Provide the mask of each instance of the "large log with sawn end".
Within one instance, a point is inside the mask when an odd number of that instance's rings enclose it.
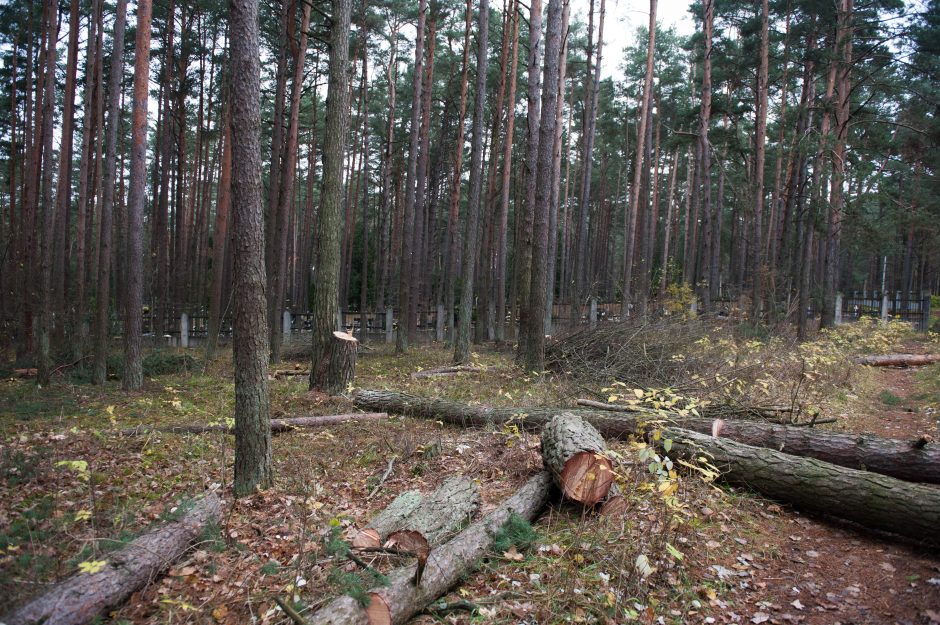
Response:
[[[416,553],[424,553],[442,543],[468,524],[479,508],[481,499],[477,484],[468,477],[449,477],[433,493],[424,497],[414,509],[402,522],[400,526],[388,536],[388,543]]]
[[[472,570],[491,547],[494,535],[506,522],[513,511],[527,520],[533,520],[546,504],[552,489],[552,478],[546,470],[531,478],[509,498],[485,517],[469,526],[448,542],[431,552],[422,578],[418,584],[414,583],[414,566],[400,567],[389,574],[387,586],[373,589],[370,593],[370,603],[367,609],[362,607],[351,597],[343,596],[334,600],[309,617],[308,622],[320,625],[377,625],[381,623],[401,624],[423,609],[459,581],[468,571]]]
[[[591,424],[581,417],[570,413],[563,413],[553,417],[541,431],[541,449],[544,466],[551,471],[564,496],[585,506],[593,506],[606,497],[614,478],[610,460],[602,455],[607,448],[603,437]]]
[[[81,625],[92,621],[107,609],[122,602],[132,593],[149,582],[182,554],[198,537],[206,525],[217,521],[221,511],[221,502],[213,492],[197,501],[180,519],[139,537],[123,548],[106,556],[103,568],[95,573],[78,573],[55,585],[51,589],[0,619],[6,625]]]
[[[795,455],[811,457],[842,466],[887,475],[908,481],[940,484],[940,445],[916,434],[908,441],[746,421],[728,420],[721,423],[720,436],[750,445],[769,448]],[[511,421],[532,432],[538,432],[553,416],[563,411],[579,415],[588,421],[607,439],[627,439],[632,436],[643,437],[650,429],[674,425],[705,434],[711,433],[715,422],[710,419],[686,418],[675,415],[660,416],[655,413],[620,413],[598,410],[528,407],[492,407],[475,405],[390,391],[360,389],[355,394],[355,405],[363,410],[381,410],[402,415],[439,420],[462,427],[497,425]]]
[[[855,522],[866,527],[898,534],[919,541],[940,544],[940,488],[928,485],[910,483],[884,476],[838,466],[817,460],[793,456],[769,449],[753,447],[733,441],[672,427],[666,432],[673,437],[673,452],[688,456],[704,456],[722,472],[722,478],[751,488],[769,497],[792,505],[798,508]]]

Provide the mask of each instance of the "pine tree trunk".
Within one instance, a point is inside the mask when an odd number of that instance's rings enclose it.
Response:
[[[49,386],[52,364],[50,348],[50,337],[53,326],[52,314],[53,298],[53,264],[54,258],[53,241],[56,217],[53,190],[54,181],[53,162],[53,147],[57,22],[57,8],[55,0],[47,0],[43,12],[46,47],[44,55],[44,65],[41,84],[44,93],[41,112],[42,144],[42,175],[41,179],[42,197],[41,201],[42,215],[40,237],[41,245],[40,252],[39,351],[37,383],[41,386]],[[40,121],[37,115],[37,126]]]
[[[751,253],[753,288],[751,317],[754,322],[760,322],[764,296],[763,287],[765,264],[763,223],[765,184],[764,166],[765,164],[768,97],[769,87],[768,83],[769,45],[769,0],[762,0],[760,48],[760,63],[757,78],[757,100],[755,140],[755,160],[754,173],[755,185],[754,198],[753,233],[751,237]]]
[[[93,381],[97,384],[104,384],[107,378],[107,359],[109,348],[109,314],[111,297],[110,290],[112,253],[113,215],[115,188],[117,135],[121,120],[120,102],[127,0],[118,0],[114,28],[114,45],[111,60],[108,91],[108,125],[106,130],[103,190],[100,225],[97,291],[96,295],[95,344],[93,375]]]
[[[330,354],[323,391],[332,395],[339,395],[345,392],[350,388],[355,377],[355,371],[357,358],[358,342],[352,335],[341,331],[334,331],[330,350]]]
[[[350,27],[351,0],[333,0],[333,26],[331,33],[328,94],[323,147],[323,167],[320,200],[316,285],[313,300],[313,326],[310,389],[330,392],[332,386],[328,373],[334,339],[333,333],[337,327],[339,312],[339,281],[340,275],[341,214],[343,199],[342,177],[346,135],[349,117],[349,53],[348,38]]]
[[[470,360],[470,334],[474,292],[474,280],[477,261],[483,168],[484,109],[486,90],[486,72],[477,72],[473,118],[473,131],[471,145],[470,182],[466,224],[463,241],[460,309],[455,343],[454,364],[464,364]],[[478,12],[477,56],[475,65],[479,67],[487,67],[489,12],[489,0],[481,0]]]
[[[234,244],[234,354],[235,384],[235,474],[233,488],[236,496],[250,495],[258,488],[267,488],[273,481],[269,398],[267,370],[269,352],[265,294],[266,287],[264,225],[262,207],[260,137],[260,80],[258,0],[232,0],[230,7],[232,82],[232,197]]]
[[[213,273],[211,288],[206,350],[207,359],[212,360],[217,349],[222,317],[223,284],[225,276],[225,262],[228,239],[231,203],[232,169],[232,149],[231,90],[226,88],[223,118],[223,129],[221,137],[223,155],[217,193],[215,224],[212,243],[213,249],[212,267]]]

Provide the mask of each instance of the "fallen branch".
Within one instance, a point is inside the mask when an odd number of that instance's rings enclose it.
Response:
[[[940,446],[931,442],[921,444],[872,436],[837,433],[806,428],[737,420],[723,423],[720,436],[750,445],[774,449],[794,455],[810,457],[846,467],[887,475],[907,481],[940,484]],[[711,433],[713,420],[700,418],[664,419],[651,412],[638,414],[562,408],[472,406],[451,401],[394,392],[361,389],[355,395],[355,406],[367,410],[382,410],[401,415],[438,420],[455,425],[481,427],[504,424],[511,421],[532,432],[536,432],[555,415],[561,412],[571,412],[585,418],[607,439],[627,440],[631,437],[644,437],[649,431],[671,424],[702,433]]]
[[[414,584],[414,571],[412,566],[401,567],[389,573],[387,586],[371,589],[369,608],[364,608],[348,595],[337,598],[311,616],[309,622],[321,625],[339,625],[391,623],[400,625],[422,610],[461,579],[491,547],[494,534],[506,523],[512,511],[529,520],[536,517],[547,502],[551,491],[552,481],[550,474],[543,471],[532,477],[506,501],[481,520],[471,525],[447,543],[432,551],[428,559],[424,574],[419,584]]]
[[[854,359],[857,364],[872,366],[895,367],[901,367],[922,366],[940,362],[940,354],[919,355],[917,354],[890,354],[888,355],[873,355],[861,356]]]
[[[415,379],[439,376],[450,376],[462,373],[479,373],[484,371],[484,368],[468,365],[461,365],[457,366],[449,366],[432,369],[424,370],[412,373],[411,377]]]
[[[708,461],[721,471],[722,479],[747,486],[773,499],[785,502],[801,509],[845,519],[867,527],[897,534],[919,541],[940,544],[937,529],[940,525],[940,489],[931,486],[909,483],[889,477],[843,467],[813,459],[796,457],[770,449],[759,448],[678,428],[672,428],[666,431],[673,439],[673,451],[688,457],[708,456]]]
[[[119,604],[132,593],[149,582],[188,549],[201,533],[205,526],[218,520],[221,510],[221,503],[216,493],[209,493],[200,499],[178,520],[137,538],[119,551],[109,554],[102,569],[93,573],[77,573],[52,587],[49,591],[25,604],[0,620],[8,625],[80,625],[90,622],[110,608]]]
[[[292,431],[298,428],[307,428],[329,426],[354,421],[374,421],[388,419],[388,414],[384,412],[377,412],[373,413],[353,413],[333,415],[300,417],[277,419],[271,419],[271,433],[282,433]],[[133,436],[154,433],[197,434],[214,432],[229,433],[234,433],[234,427],[222,424],[209,425],[151,426],[139,426],[131,428],[125,428],[110,432],[124,436]]]

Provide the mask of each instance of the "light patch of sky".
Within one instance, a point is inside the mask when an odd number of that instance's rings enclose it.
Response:
[[[637,28],[648,25],[649,17],[649,0],[607,0],[604,34],[604,55],[602,71],[603,78],[612,77],[616,80],[622,77],[620,66],[623,60],[625,49],[635,44]],[[680,35],[691,35],[694,31],[694,23],[688,11],[688,4],[682,0],[661,0],[657,7],[657,21],[661,28],[674,26]],[[574,0],[573,6],[582,19],[586,20],[589,7],[589,0]],[[595,0],[596,10],[599,6],[599,1]]]

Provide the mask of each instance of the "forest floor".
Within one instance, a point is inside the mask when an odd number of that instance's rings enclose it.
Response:
[[[541,467],[537,437],[510,427],[468,431],[429,421],[398,418],[289,432],[274,436],[275,487],[233,503],[230,493],[233,438],[225,434],[119,436],[110,431],[129,426],[227,422],[233,409],[231,362],[224,359],[189,371],[149,376],[142,392],[126,393],[113,381],[101,389],[61,374],[49,388],[38,389],[33,381],[9,378],[0,388],[0,613],[89,561],[106,560],[111,549],[176,513],[188,498],[218,487],[227,503],[220,526],[208,529],[189,553],[110,615],[118,623],[289,623],[273,598],[291,599],[303,610],[316,608],[340,592],[354,591],[361,582],[355,565],[331,556],[324,547],[332,532],[360,525],[404,489],[430,490],[454,472],[479,480],[486,513]],[[630,503],[624,517],[605,518],[556,502],[534,523],[533,544],[492,554],[443,601],[470,600],[477,612],[424,613],[412,623],[871,623],[940,624],[940,553],[826,519],[808,516],[740,489],[706,483],[689,474],[680,477],[676,508],[665,504],[643,463],[636,460],[637,443],[612,445],[624,458],[618,473]],[[779,341],[768,356],[767,343],[727,338],[721,349],[759,354],[768,378],[801,359],[800,401],[838,422],[823,427],[902,438],[927,433],[940,440],[940,367],[888,369],[853,366],[847,356],[860,351],[940,351],[937,335],[919,336],[895,327],[885,329],[853,328],[800,347]],[[449,363],[450,351],[423,345],[398,358],[383,344],[361,353],[356,386],[391,389],[494,405],[570,405],[585,392],[583,384],[553,375],[528,375],[515,366],[510,352],[482,348],[473,358],[485,371],[452,377],[413,379],[412,372]],[[273,417],[350,412],[350,400],[308,393],[304,377],[271,380]],[[795,388],[759,378],[752,385],[776,399]],[[641,577],[634,562],[645,554],[653,569]],[[398,564],[391,556],[374,556],[379,569]],[[153,360],[180,361],[179,353],[166,352]],[[77,471],[71,461],[87,461],[87,472]],[[392,472],[379,482],[394,457]]]

